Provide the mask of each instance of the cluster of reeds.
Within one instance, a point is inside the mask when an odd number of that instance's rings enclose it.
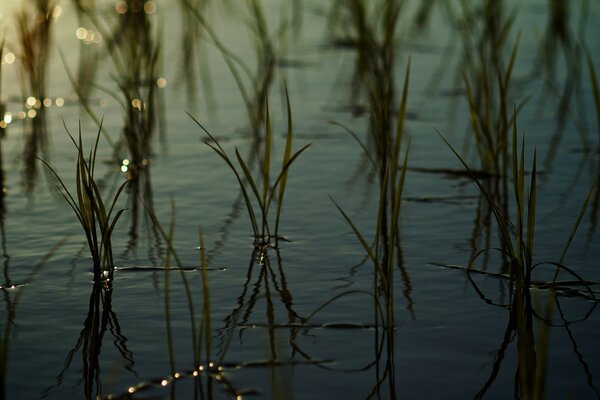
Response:
[[[488,299],[470,276],[481,255],[497,250],[509,265],[508,275],[495,275],[507,279],[510,292],[509,302],[506,306],[510,313],[509,321],[499,359],[503,359],[503,353],[515,334],[517,339],[518,359],[517,375],[515,379],[517,392],[521,398],[532,399],[544,397],[545,383],[545,360],[547,340],[547,332],[539,337],[542,342],[536,356],[535,334],[533,321],[534,311],[531,295],[531,288],[536,287],[550,290],[544,315],[546,319],[550,317],[552,310],[553,291],[570,284],[583,285],[590,299],[597,301],[589,283],[564,264],[567,252],[588,206],[594,192],[598,190],[600,174],[596,179],[581,209],[577,220],[568,236],[560,259],[556,262],[533,262],[536,218],[537,176],[537,156],[534,150],[530,176],[529,191],[525,190],[525,141],[523,137],[520,152],[518,148],[516,117],[512,118],[512,191],[514,196],[515,218],[511,218],[506,209],[498,203],[493,193],[478,179],[476,174],[446,140],[442,137],[463,165],[491,208],[498,227],[501,243],[501,248],[482,248],[472,256],[466,269],[469,279],[480,296],[490,304],[495,304],[492,300]],[[555,270],[552,281],[541,282],[532,278],[533,271],[544,266],[552,266]],[[489,388],[495,378],[499,365],[496,363],[491,377],[475,398],[482,398]],[[574,281],[561,282],[557,281],[561,272],[570,276]],[[487,274],[478,269],[477,272]]]
[[[273,144],[273,137],[268,102],[266,106],[263,162],[260,168],[260,175],[255,178],[236,147],[235,151],[236,161],[229,157],[223,148],[213,136],[203,126],[198,120],[192,117],[196,124],[208,135],[209,139],[206,143],[228,166],[235,176],[241,190],[251,224],[256,246],[268,245],[273,238],[277,244],[279,237],[280,219],[287,182],[289,169],[292,164],[311,144],[307,144],[292,154],[292,148],[293,132],[291,104],[286,90],[287,118],[287,130],[286,139],[280,171],[273,173],[271,169],[271,156]],[[273,201],[276,207],[274,221],[268,220]]]
[[[399,219],[402,201],[402,196],[407,168],[409,151],[408,146],[402,158],[400,152],[404,135],[410,67],[407,67],[404,83],[403,93],[397,117],[395,133],[383,149],[386,153],[368,157],[375,172],[383,168],[383,174],[379,182],[379,197],[376,220],[376,225],[373,242],[368,239],[354,223],[349,215],[334,201],[336,207],[349,225],[366,253],[373,269],[374,325],[376,329],[375,341],[377,370],[376,384],[372,394],[379,393],[383,382],[388,382],[388,391],[390,396],[395,396],[395,372],[393,364],[394,352],[394,343],[393,332],[395,328],[394,295],[394,271],[396,267],[404,274],[400,242]],[[356,135],[352,134],[369,156],[369,151]],[[384,366],[380,372],[379,363],[384,360]],[[385,345],[387,352],[382,353]],[[406,284],[406,276],[402,276]],[[410,305],[410,295],[407,296]],[[384,328],[380,334],[379,328]],[[387,358],[381,355],[387,353]]]
[[[122,146],[126,149],[127,157],[118,157],[128,159],[128,174],[132,176],[147,166],[152,153],[151,141],[159,124],[158,116],[159,98],[158,86],[164,84],[159,82],[160,57],[161,49],[160,34],[151,21],[150,15],[136,5],[138,1],[130,0],[122,13],[114,13],[115,17],[100,18],[94,11],[92,6],[78,2],[79,11],[88,18],[100,35],[104,44],[104,48],[111,60],[116,74],[116,83],[120,92],[113,91],[103,86],[96,84],[94,85],[116,99],[124,110],[124,125],[122,138],[114,144],[116,154],[120,154]],[[84,104],[89,101],[72,78],[74,85]]]
[[[23,7],[17,14],[15,19],[19,48],[18,56],[22,67],[19,69],[23,96],[23,105],[27,104],[26,99],[34,98],[33,110],[35,117],[31,121],[31,129],[28,133],[24,149],[24,188],[29,191],[33,188],[37,174],[35,158],[45,153],[47,143],[47,129],[45,111],[42,103],[46,97],[47,79],[47,73],[49,62],[52,36],[51,31],[55,4],[54,0],[36,0],[23,3]]]
[[[104,132],[108,141],[113,147],[115,158],[120,168],[131,182],[129,186],[128,208],[130,209],[130,247],[136,247],[140,221],[145,219],[144,207],[152,206],[152,188],[149,170],[151,157],[153,156],[153,141],[159,134],[161,142],[165,140],[165,129],[161,107],[161,88],[166,85],[166,80],[160,76],[162,46],[160,30],[156,26],[149,11],[139,1],[129,0],[118,10],[112,10],[107,14],[97,13],[93,3],[76,0],[76,5],[81,17],[90,22],[95,32],[101,39],[103,55],[109,58],[115,71],[116,90],[94,82],[81,85],[81,79],[77,80],[67,69],[71,82],[88,114],[99,124],[100,120],[90,101],[88,85],[100,90],[115,99],[122,108],[124,121],[122,135],[116,140],[112,139]],[[92,62],[100,57],[99,51],[91,51],[81,55],[92,57]]]
[[[464,54],[462,74],[470,113],[471,129],[480,163],[481,173],[491,176],[508,176],[510,155],[511,110],[510,85],[519,42],[518,38],[509,50],[514,14],[506,15],[505,4],[493,1],[485,1],[481,7],[473,10],[467,8],[464,10],[465,16],[461,26]],[[507,60],[506,53],[510,50]],[[482,12],[483,18],[479,17]]]
[[[247,3],[249,10],[249,17],[246,21],[254,42],[254,52],[257,64],[254,71],[243,58],[234,53],[222,42],[209,22],[198,8],[190,8],[214,45],[222,55],[235,81],[243,100],[250,125],[251,132],[255,138],[259,139],[261,135],[261,130],[265,122],[265,107],[267,103],[268,93],[274,79],[280,50],[277,45],[276,40],[282,38],[286,32],[288,25],[286,20],[281,22],[274,32],[270,32],[265,15],[265,11],[260,0],[252,0]]]
[[[73,210],[84,231],[93,263],[93,278],[95,283],[103,283],[109,288],[115,265],[114,266],[111,238],[115,225],[125,209],[120,209],[113,214],[118,198],[128,182],[127,180],[122,183],[109,203],[104,200],[101,192],[95,180],[94,173],[96,163],[98,146],[102,128],[101,124],[96,136],[95,143],[86,159],[83,147],[81,125],[79,125],[78,140],[74,139],[65,125],[68,134],[76,148],[77,152],[75,185],[76,189],[74,196],[56,171],[46,162],[42,161],[57,180],[59,193],[62,197]]]
[[[389,153],[394,150],[394,129],[393,118],[396,114],[394,109],[395,93],[395,82],[398,48],[399,44],[397,34],[403,2],[394,0],[385,0],[372,3],[362,0],[352,0],[348,1],[335,1],[331,13],[332,25],[342,32],[334,34],[343,36],[336,41],[350,45],[356,54],[353,83],[353,102],[365,101],[368,105],[369,125],[370,135],[367,144],[373,155],[370,159],[378,161],[377,172],[380,183],[384,175]]]

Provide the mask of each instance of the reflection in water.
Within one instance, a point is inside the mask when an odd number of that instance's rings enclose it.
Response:
[[[577,320],[567,320],[559,299],[567,297],[568,301],[578,301],[570,298],[573,292],[564,292],[565,288],[548,288],[536,287],[538,296],[532,300],[531,287],[522,285],[519,281],[515,281],[516,285],[509,284],[513,290],[513,294],[508,304],[493,301],[484,294],[472,278],[469,271],[469,278],[474,288],[488,304],[507,309],[509,318],[500,347],[496,350],[490,375],[482,387],[475,396],[476,399],[484,398],[491,388],[498,377],[510,345],[516,340],[517,367],[515,372],[514,387],[515,398],[528,399],[536,399],[545,398],[547,364],[551,350],[549,342],[551,330],[555,329],[564,328],[572,345],[572,349],[585,373],[588,387],[596,396],[600,397],[600,393],[594,384],[594,380],[589,366],[579,350],[571,325],[577,322],[582,322],[588,319],[598,304],[597,300],[592,303],[584,317]],[[558,310],[560,322],[552,322],[554,311]],[[508,282],[501,276],[495,276],[500,278],[503,284]]]
[[[218,356],[220,363],[224,358],[235,333],[239,331],[239,340],[243,337],[244,331],[254,325],[249,322],[259,299],[264,298],[266,305],[265,313],[266,317],[269,342],[269,361],[276,362],[285,359],[278,351],[276,333],[276,329],[279,324],[276,320],[276,314],[274,298],[275,293],[283,305],[287,316],[285,325],[292,326],[302,323],[306,320],[293,309],[293,296],[288,286],[279,249],[266,246],[256,246],[253,251],[242,291],[237,300],[237,306],[224,320],[226,325],[219,331]],[[271,262],[270,251],[274,252],[277,260],[275,268]]]
[[[60,241],[34,266],[25,279],[24,283],[20,284],[16,284],[9,279],[9,266],[10,258],[7,251],[6,240],[6,233],[4,225],[4,212],[0,217],[3,256],[5,260],[3,269],[4,283],[0,284],[0,288],[6,304],[6,320],[0,330],[0,399],[5,400],[7,392],[6,381],[8,370],[10,343],[13,334],[13,330],[16,326],[15,322],[17,305],[23,293],[24,287],[31,282],[53,255],[64,243],[64,239]]]
[[[67,355],[63,369],[56,378],[56,383],[43,391],[42,398],[51,397],[52,391],[63,383],[66,374],[77,352],[81,349],[82,357],[82,368],[83,394],[86,399],[95,399],[102,394],[101,361],[100,357],[103,339],[108,330],[113,338],[112,342],[125,362],[124,368],[136,376],[133,354],[127,347],[127,338],[123,335],[116,315],[112,309],[112,290],[105,290],[102,285],[94,284],[90,297],[87,317],[84,322],[84,326],[76,343]]]

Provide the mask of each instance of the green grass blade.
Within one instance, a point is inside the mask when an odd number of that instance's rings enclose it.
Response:
[[[486,200],[490,206],[498,224],[503,243],[507,248],[512,257],[514,257],[515,253],[510,234],[510,228],[516,229],[509,219],[495,203],[491,195],[479,181],[468,165],[463,159],[443,136],[436,128],[436,131],[441,138],[447,145],[465,168],[474,182],[486,199]]]
[[[240,154],[237,148],[235,150],[236,157],[245,177],[253,192],[262,214],[262,224],[263,232],[266,227],[268,231],[265,208],[265,207],[261,199],[258,189],[250,171]]]
[[[281,181],[284,175],[289,169],[294,162],[307,148],[311,146],[311,142],[297,151],[292,156],[284,166],[278,175],[274,183],[273,188],[267,200],[265,207],[265,211],[267,214],[273,199],[275,189],[277,188]]]
[[[275,226],[274,235],[277,236],[278,234],[281,211],[283,203],[283,199],[287,182],[288,172],[285,167],[288,163],[291,157],[293,134],[292,114],[291,107],[287,85],[284,86],[287,110],[287,132],[282,164],[282,171],[286,171],[281,173],[281,182],[279,183],[279,187],[275,220]],[[275,185],[273,189],[274,191],[276,186]]]
[[[332,124],[336,126],[338,126],[345,130],[348,134],[350,134],[360,146],[362,149],[364,154],[370,162],[375,170],[377,168],[377,164],[373,157],[372,157],[368,148],[361,140],[356,133],[346,126],[340,123],[336,122],[329,122]]]
[[[537,161],[537,151],[534,149],[533,163],[530,186],[529,195],[527,230],[527,237],[525,246],[528,266],[532,265],[534,242],[536,207],[536,197]]]
[[[400,150],[400,148],[404,132],[404,126],[406,115],[408,92],[410,73],[411,62],[411,58],[409,57],[407,68],[405,74],[403,90],[400,105],[397,118],[396,133],[395,141],[394,146],[393,159],[397,160]]]
[[[560,258],[558,264],[563,264],[567,254],[568,250],[573,239],[581,222],[595,191],[599,189],[600,178],[600,174],[598,174],[583,204],[580,211],[577,219],[569,234],[568,239],[566,243]],[[559,269],[557,269],[553,279],[554,283],[558,277]]]
[[[385,274],[381,267],[379,262],[376,256],[373,252],[371,248],[368,244],[365,239],[356,226],[349,217],[343,210],[335,201],[334,199],[330,197],[331,200],[335,206],[349,225],[365,251],[373,263],[378,275],[383,279],[385,279]],[[383,286],[386,286],[385,281]]]

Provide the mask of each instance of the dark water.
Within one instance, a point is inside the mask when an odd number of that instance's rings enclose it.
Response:
[[[476,258],[473,268],[484,273],[466,273],[464,269],[478,249],[502,247],[497,224],[485,200],[436,130],[456,148],[498,200],[507,198],[504,210],[515,220],[511,157],[512,126],[506,125],[509,147],[478,153],[465,82],[470,85],[482,116],[488,112],[495,139],[501,130],[501,97],[509,119],[517,106],[518,141],[525,135],[526,183],[531,177],[534,148],[537,153],[537,201],[533,263],[558,262],[598,171],[598,112],[589,65],[600,75],[600,8],[596,1],[404,1],[395,22],[390,20],[397,2],[227,1],[86,2],[64,1],[40,18],[34,2],[10,0],[0,4],[3,39],[1,103],[3,108],[2,167],[5,188],[1,200],[3,273],[0,374],[2,399],[125,398],[130,387],[134,398],[454,398],[511,398],[592,399],[600,397],[597,294],[599,252],[597,227],[599,199],[595,191],[563,262],[576,276],[561,272],[557,291],[542,284],[552,282],[555,267],[547,264],[534,268],[532,288],[524,289],[507,278],[507,265],[493,249]],[[289,240],[257,253],[247,211],[232,171],[204,142],[208,137],[187,113],[202,123],[232,157],[235,147],[257,175],[264,142],[264,93],[268,93],[274,144],[273,170],[280,168],[287,126],[283,82],[287,85],[293,114],[294,150],[312,144],[290,167],[279,233]],[[133,179],[117,204],[126,209],[111,238],[116,268],[110,291],[93,284],[92,263],[82,230],[72,211],[56,192],[57,182],[36,157],[49,161],[70,188],[74,188],[76,151],[62,123],[75,135],[81,122],[85,149],[92,145],[100,118],[104,118],[95,176],[107,198],[127,178]],[[380,279],[374,288],[374,268],[356,236],[331,199],[344,210],[369,243],[376,237],[380,182],[361,145],[337,123],[352,129],[378,163],[369,135],[381,126],[394,133],[408,63],[410,71],[402,155],[410,147],[393,267],[391,302],[387,303]],[[173,247],[184,268],[165,271],[168,247],[146,210],[151,208],[165,229],[174,218]],[[205,308],[199,249],[199,228],[207,251],[210,310]],[[515,44],[517,50],[505,97],[497,87],[504,79]],[[197,342],[203,315],[211,320],[210,340]],[[486,157],[500,161],[507,154],[507,174],[486,163]],[[387,327],[373,300],[391,314]],[[18,32],[19,10],[24,10],[26,30]],[[385,26],[394,32],[386,42]],[[134,145],[122,140],[136,136]]]

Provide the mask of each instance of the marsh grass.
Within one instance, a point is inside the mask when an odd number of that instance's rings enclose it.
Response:
[[[110,203],[103,200],[101,192],[95,180],[94,173],[96,163],[98,146],[101,132],[101,125],[98,131],[94,145],[90,150],[87,161],[83,149],[81,123],[79,127],[79,132],[77,141],[71,134],[65,124],[65,128],[77,151],[76,172],[75,184],[76,188],[75,196],[71,194],[65,183],[54,169],[46,161],[41,160],[58,182],[58,189],[61,196],[73,210],[84,231],[93,263],[93,274],[95,283],[103,283],[109,286],[112,280],[114,266],[111,238],[115,226],[119,218],[125,210],[121,209],[113,214],[115,206],[121,193],[129,181],[123,182],[118,188]]]
[[[214,137],[204,127],[197,119],[190,115],[194,121],[207,135],[209,139],[206,143],[228,166],[235,176],[243,196],[255,239],[255,245],[260,246],[267,244],[274,238],[276,244],[279,239],[280,218],[283,206],[283,201],[288,179],[288,172],[292,164],[311,144],[307,144],[292,154],[292,148],[293,132],[291,104],[286,90],[287,118],[287,131],[281,167],[280,171],[271,171],[272,167],[271,158],[273,137],[268,104],[266,106],[264,147],[263,160],[258,178],[253,176],[250,169],[237,148],[235,150],[236,161],[229,157],[223,148]],[[274,200],[276,206],[274,221],[269,221],[269,214]],[[272,176],[276,176],[273,181]]]
[[[140,9],[137,1],[127,1],[127,11],[121,14],[114,12],[107,14],[99,13],[92,3],[77,2],[78,10],[81,16],[90,21],[96,32],[102,39],[103,44],[97,52],[101,55],[91,52],[84,55],[94,58],[87,61],[92,62],[101,57],[108,57],[114,69],[113,77],[116,88],[94,82],[90,83],[92,87],[112,97],[121,107],[123,114],[123,127],[122,134],[116,141],[103,131],[104,136],[113,148],[114,157],[119,167],[131,182],[128,186],[128,203],[130,222],[128,252],[136,247],[141,223],[145,223],[149,236],[156,235],[144,209],[153,204],[153,195],[150,171],[151,160],[154,155],[153,142],[157,134],[164,150],[166,147],[166,128],[162,106],[162,91],[159,85],[166,85],[165,81],[160,81],[162,66],[162,31],[156,24],[153,16]],[[63,62],[72,85],[77,93],[84,108],[99,126],[100,119],[95,112],[86,85],[82,86],[69,70],[63,56]],[[88,47],[98,47],[94,44]]]
[[[404,294],[411,310],[412,304],[409,279],[403,265],[400,243],[399,220],[409,152],[409,145],[402,159],[400,153],[401,145],[404,136],[410,66],[406,70],[403,92],[393,136],[386,132],[370,131],[376,140],[386,134],[386,143],[381,149],[383,153],[378,152],[373,156],[368,157],[379,177],[379,197],[374,238],[373,243],[366,237],[343,209],[332,199],[333,203],[350,227],[360,243],[373,267],[373,289],[374,325],[376,329],[375,341],[376,355],[376,384],[370,396],[380,395],[385,382],[387,382],[387,396],[396,397],[394,356],[395,352],[393,332],[395,328],[394,297],[394,270],[395,266],[399,269],[405,286]],[[361,142],[357,135],[348,130],[365,151],[369,154],[366,145]],[[386,352],[381,351],[385,346]]]
[[[548,348],[548,327],[542,328],[539,333],[537,348],[533,319],[543,314],[536,314],[532,303],[531,292],[532,287],[549,289],[544,315],[548,321],[554,309],[553,303],[556,297],[555,289],[565,286],[569,287],[569,282],[557,282],[560,271],[567,274],[575,279],[570,284],[583,286],[593,301],[598,301],[589,286],[593,283],[587,282],[574,271],[564,264],[567,252],[588,206],[591,197],[598,185],[598,178],[594,183],[579,213],[578,218],[568,236],[561,256],[558,262],[546,262],[536,263],[533,258],[535,237],[537,186],[537,154],[534,150],[528,191],[526,191],[525,148],[525,138],[522,138],[520,152],[517,147],[518,143],[516,117],[514,115],[512,125],[512,192],[514,196],[515,218],[511,219],[504,208],[496,203],[494,195],[477,178],[474,172],[450,144],[439,134],[472,177],[473,181],[490,206],[497,224],[501,241],[501,248],[481,248],[470,260],[465,270],[472,285],[480,297],[489,304],[498,305],[486,297],[472,278],[473,271],[482,272],[473,268],[480,256],[493,251],[499,252],[509,262],[509,274],[507,278],[510,292],[510,302],[505,306],[509,311],[509,320],[505,335],[490,377],[475,397],[482,399],[496,378],[506,349],[516,335],[517,341],[518,367],[515,378],[515,391],[522,399],[532,399],[543,398],[545,394],[546,364]],[[549,266],[556,269],[552,281],[541,283],[532,278],[533,271],[544,266]],[[543,316],[541,322],[546,323]]]
[[[37,175],[36,157],[42,156],[47,157],[46,153],[48,134],[45,109],[41,105],[46,96],[48,67],[49,63],[52,37],[53,14],[55,5],[54,0],[36,0],[23,3],[22,9],[17,13],[15,19],[19,50],[18,57],[21,64],[19,71],[23,104],[27,104],[26,99],[33,96],[38,107],[35,118],[31,118],[31,128],[27,133],[23,153],[24,166],[23,175],[23,186],[28,193],[34,188]]]
[[[517,129],[516,118],[513,118],[512,133],[512,173],[514,201],[516,218],[512,220],[504,207],[497,204],[493,195],[477,177],[467,163],[440,133],[439,134],[471,176],[473,181],[490,206],[498,227],[502,247],[498,249],[487,248],[481,249],[471,258],[467,270],[471,268],[482,254],[495,250],[499,252],[509,260],[510,269],[509,274],[511,284],[528,288],[532,285],[532,271],[539,266],[547,264],[554,265],[556,271],[552,282],[547,284],[551,287],[555,283],[560,271],[566,272],[585,285],[586,281],[569,268],[563,264],[570,245],[589,204],[591,198],[598,185],[598,177],[594,183],[584,202],[577,219],[567,238],[562,254],[558,262],[554,263],[533,263],[533,254],[535,233],[537,166],[537,154],[534,150],[529,189],[527,196],[525,190],[525,178],[526,172],[524,164],[525,141],[523,137],[519,156],[517,145]],[[591,297],[595,299],[593,292],[589,290]]]
[[[249,16],[246,20],[247,26],[253,40],[253,47],[257,65],[254,71],[244,59],[230,50],[220,39],[212,25],[197,8],[189,8],[203,27],[213,44],[221,54],[234,79],[243,100],[253,137],[257,139],[261,137],[261,129],[266,122],[265,118],[268,93],[274,79],[280,50],[279,49],[277,39],[282,43],[289,26],[288,20],[283,19],[274,31],[270,32],[262,2],[258,0],[249,0],[247,4]]]
[[[395,116],[394,104],[395,98],[395,81],[399,42],[398,31],[404,2],[393,0],[370,2],[362,0],[334,1],[330,14],[330,26],[339,30],[331,32],[336,42],[346,44],[355,52],[355,61],[351,100],[356,108],[362,108],[361,101],[368,105],[369,125],[369,136],[363,148],[368,149],[365,154],[371,153],[366,162],[377,163],[375,171],[380,182],[382,181],[389,155],[395,150],[393,117]],[[342,36],[336,39],[337,34]],[[405,91],[407,81],[405,78]]]

